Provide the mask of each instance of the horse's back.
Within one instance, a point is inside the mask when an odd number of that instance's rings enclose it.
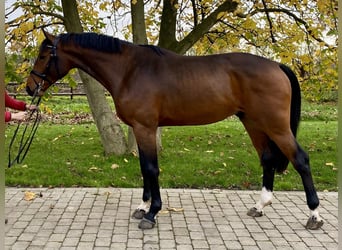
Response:
[[[206,115],[210,120],[212,116],[216,116],[214,120],[219,120],[232,115],[243,112],[253,112],[256,107],[267,108],[274,104],[281,109],[287,108],[290,98],[291,88],[287,77],[280,68],[278,63],[262,57],[246,53],[229,53],[199,57],[180,58],[185,60],[183,64],[175,74],[179,74],[178,82],[174,85],[182,84],[182,89],[177,96],[178,102],[183,103],[183,107],[179,112],[186,112],[192,113],[197,116],[197,111],[205,111]]]

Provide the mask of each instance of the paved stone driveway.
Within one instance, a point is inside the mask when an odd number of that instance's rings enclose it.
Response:
[[[162,189],[163,209],[158,216],[156,227],[151,230],[141,231],[138,227],[138,221],[129,217],[141,200],[142,189],[90,188],[57,188],[53,189],[7,188],[5,202],[7,223],[5,227],[5,249],[21,250],[26,249],[78,249],[82,250],[93,249],[169,249],[212,249],[216,250],[225,249],[307,249],[328,250],[337,249],[338,227],[338,208],[337,193],[319,193],[321,204],[320,212],[325,222],[321,230],[309,231],[304,228],[308,215],[304,192],[275,192],[273,204],[265,209],[266,216],[254,219],[249,217],[245,214],[259,196],[259,192],[247,191],[176,189]],[[32,192],[37,196],[29,202],[24,199],[26,190]]]

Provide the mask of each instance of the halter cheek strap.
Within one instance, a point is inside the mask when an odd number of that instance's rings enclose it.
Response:
[[[52,59],[54,62],[57,75],[57,78],[59,78],[60,74],[58,66],[57,47],[57,45],[59,41],[59,36],[58,36],[54,39],[53,44],[54,45],[46,45],[48,46],[46,47],[51,49],[50,55],[50,59],[43,73],[41,73],[35,70],[31,70],[30,74],[32,74],[42,79],[42,82],[38,83],[35,79],[33,79],[36,85],[36,93],[39,92],[40,88],[42,87],[42,83],[45,81],[48,82],[48,83],[50,87],[53,83],[52,81],[48,79],[47,74],[49,72],[51,64],[52,64]]]
[[[51,49],[50,55],[53,60],[54,60],[56,72],[57,74],[57,78],[59,78],[60,74],[58,66],[57,48],[57,45],[60,39],[60,37],[58,36],[54,39],[53,44],[53,46],[49,46]]]

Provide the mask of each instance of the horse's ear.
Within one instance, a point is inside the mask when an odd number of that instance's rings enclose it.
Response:
[[[43,29],[41,30],[43,31],[45,38],[46,36],[46,40],[47,39],[52,43],[53,43],[55,36],[54,36]]]

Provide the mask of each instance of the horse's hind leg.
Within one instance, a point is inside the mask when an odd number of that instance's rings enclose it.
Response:
[[[260,161],[263,168],[263,182],[261,194],[260,199],[253,208],[250,209],[247,214],[254,217],[259,217],[263,215],[263,208],[271,203],[273,188],[275,171],[281,172],[285,170],[287,166],[289,161],[282,153],[275,143],[268,138],[267,146],[263,149],[260,155]]]
[[[289,159],[297,171],[301,176],[306,195],[308,205],[311,211],[310,217],[305,228],[312,229],[318,229],[324,224],[320,217],[317,209],[319,205],[319,201],[314,186],[309,164],[309,159],[307,154],[299,146],[291,132],[285,133],[285,135],[274,135],[272,137],[275,142],[271,141],[269,137],[260,130],[256,129],[254,126],[249,124],[247,119],[241,119],[259,155],[260,160],[263,167],[263,183],[260,198],[253,208],[250,209],[247,214],[254,217],[258,217],[263,215],[263,208],[272,202],[273,194],[272,196],[275,171],[281,172],[286,169]]]
[[[323,225],[323,221],[320,217],[318,212],[319,200],[314,186],[309,163],[309,158],[305,151],[301,149],[297,142],[297,152],[295,156],[294,166],[297,171],[301,176],[305,191],[307,200],[307,204],[311,211],[311,214],[305,228],[312,229],[319,229]]]
[[[309,163],[309,158],[307,154],[299,145],[292,134],[292,133],[281,135],[276,135],[271,138],[276,142],[276,143],[281,150],[286,156],[290,160],[294,167],[301,177],[305,192],[308,206],[311,212],[309,219],[306,225],[306,228],[311,229],[318,229],[323,225],[323,221],[320,217],[318,212],[319,200],[314,185]]]
[[[256,149],[260,159],[261,164],[263,168],[263,181],[262,188],[259,201],[247,212],[248,215],[254,217],[259,217],[263,215],[263,208],[268,205],[272,204],[273,193],[272,195],[273,190],[274,176],[277,162],[275,157],[272,152],[269,146],[270,140],[266,134],[259,130],[249,125],[248,121],[244,119],[241,119],[251,139],[253,144]]]
[[[259,200],[247,213],[247,215],[254,217],[259,217],[263,215],[263,208],[268,205],[272,204],[273,192],[273,188],[276,162],[274,161],[276,160],[269,148],[265,148],[263,152],[260,157],[261,164],[263,168],[263,179],[262,188]]]

